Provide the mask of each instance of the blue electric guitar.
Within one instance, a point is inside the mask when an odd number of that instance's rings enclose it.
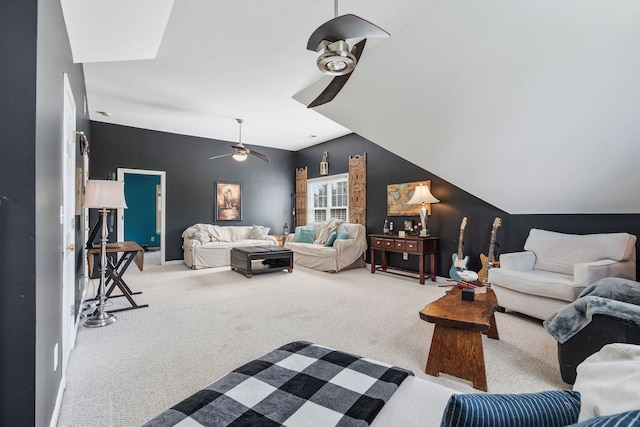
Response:
[[[467,222],[467,217],[464,217],[461,223],[458,249],[457,253],[452,254],[452,265],[449,271],[450,278],[458,282],[463,280],[458,273],[467,269],[469,258],[468,256],[463,257],[463,252],[462,254],[463,246],[464,230],[466,226]]]

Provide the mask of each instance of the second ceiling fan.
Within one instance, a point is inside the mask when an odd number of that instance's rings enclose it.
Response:
[[[369,21],[352,14],[338,16],[338,0],[334,0],[335,18],[324,23],[313,32],[308,40],[307,49],[313,51],[322,52],[317,61],[318,68],[326,74],[335,76],[322,93],[308,105],[309,109],[326,103],[332,100],[345,85],[361,56],[368,37],[388,37],[389,33]],[[356,43],[350,51],[346,40],[351,38],[363,38],[360,42]]]
[[[233,152],[221,155],[211,157],[208,159],[215,159],[230,156],[237,161],[245,161],[248,156],[246,155],[250,154],[270,163],[270,159],[267,155],[263,154],[245,147],[242,143],[242,125],[243,119],[234,119],[238,122],[239,126],[239,136],[238,143],[230,146],[235,150]]]

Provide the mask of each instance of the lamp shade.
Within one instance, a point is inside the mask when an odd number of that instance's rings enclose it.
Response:
[[[424,185],[421,183],[415,190],[413,197],[406,203],[411,204],[434,203],[438,203],[441,201],[434,197],[429,190],[428,186]]]
[[[85,194],[83,206],[85,208],[93,208],[122,209],[126,209],[127,207],[124,195],[124,182],[108,180],[88,180],[86,184]]]

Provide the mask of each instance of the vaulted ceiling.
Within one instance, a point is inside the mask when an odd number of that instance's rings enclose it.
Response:
[[[309,110],[305,107],[329,82],[315,67],[317,53],[306,50],[307,37],[321,24],[334,17],[334,3],[329,0],[218,1],[214,0],[111,0],[107,1],[61,0],[75,61],[83,63],[87,93],[87,107],[91,120],[237,142],[238,130],[234,118],[243,118],[243,143],[296,150],[354,132],[509,213],[640,213],[640,169],[637,165],[640,151],[640,3],[633,0],[484,0],[398,0],[391,2],[340,0],[338,14],[352,13],[377,24],[392,35],[385,39],[369,39],[360,62],[345,87],[332,102]]]

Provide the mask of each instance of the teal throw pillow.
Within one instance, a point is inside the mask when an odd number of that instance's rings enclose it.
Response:
[[[640,426],[640,410],[634,410],[611,415],[592,418],[567,427],[608,427],[615,426],[636,427]]]
[[[324,246],[327,247],[332,247],[336,239],[338,234],[337,231],[333,231],[329,236],[329,237],[327,240],[327,241]]]
[[[336,240],[342,240],[347,239],[349,238],[349,234],[345,226],[342,226],[338,231]]]
[[[315,239],[315,228],[312,226],[298,226],[295,231],[294,242],[307,243],[313,243]]]
[[[531,426],[560,427],[569,425],[577,422],[581,405],[580,392],[564,390],[553,390],[535,393],[509,394],[486,394],[482,393],[472,394],[454,394],[450,398],[441,421],[441,427],[518,427]]]

